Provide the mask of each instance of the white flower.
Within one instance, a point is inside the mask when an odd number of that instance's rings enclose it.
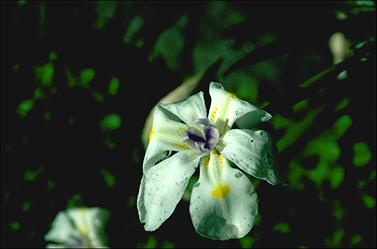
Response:
[[[107,244],[105,232],[105,224],[109,218],[109,214],[106,210],[99,208],[72,208],[65,211],[59,212],[52,224],[52,228],[45,236],[45,240],[53,243],[47,245],[47,248],[107,248]]]
[[[260,179],[266,180],[273,185],[277,183],[272,164],[270,135],[266,132],[261,130],[255,131],[239,129],[230,129],[237,120],[247,114],[249,119],[255,124],[262,121],[269,121],[271,115],[242,100],[238,99],[235,95],[224,90],[221,84],[211,81],[209,91],[212,101],[208,116],[202,92],[196,94],[179,103],[156,105],[149,143],[143,162],[143,176],[140,186],[137,204],[140,220],[144,225],[146,231],[155,231],[174,211],[198,165],[200,165],[200,176],[198,181],[193,187],[190,204],[190,212],[193,224],[198,233],[207,238],[223,240],[243,237],[249,232],[254,224],[257,213],[258,200],[254,188],[248,178],[238,169],[231,166],[229,160],[247,173]],[[178,151],[169,157],[171,151]]]

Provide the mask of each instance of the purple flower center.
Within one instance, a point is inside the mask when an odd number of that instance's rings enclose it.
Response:
[[[186,142],[194,149],[198,150],[202,152],[206,152],[211,150],[216,147],[219,137],[219,133],[217,129],[214,125],[210,123],[208,119],[200,119],[195,122],[199,125],[197,126],[188,128],[186,131],[185,136]]]

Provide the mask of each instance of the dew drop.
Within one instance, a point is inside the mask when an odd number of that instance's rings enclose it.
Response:
[[[237,109],[235,113],[237,117],[239,117],[244,114],[244,110],[240,108],[238,109]]]
[[[198,182],[194,184],[193,187],[197,187],[201,184]]]
[[[242,177],[243,174],[241,172],[237,172],[235,175],[236,178],[238,178]]]
[[[273,161],[272,155],[269,153],[268,153],[265,158],[265,161],[267,165],[272,165]]]

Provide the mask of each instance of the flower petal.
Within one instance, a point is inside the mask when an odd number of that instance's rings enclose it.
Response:
[[[58,213],[56,217],[52,223],[52,226],[49,232],[44,237],[46,241],[52,241],[58,243],[65,244],[69,244],[70,241],[71,243],[72,238],[76,236],[79,236],[79,232],[75,230],[74,224],[72,222],[67,215],[68,214],[64,211]]]
[[[237,126],[242,129],[249,129],[261,122],[265,122],[271,119],[272,115],[267,112],[263,110],[255,110],[250,112],[249,112],[237,119],[236,122]]]
[[[67,212],[69,216],[70,216],[74,223],[76,228],[79,232],[84,241],[87,240],[86,243],[96,248],[101,247],[105,247],[107,243],[107,240],[105,232],[105,224],[109,217],[109,213],[105,210],[100,208],[94,207],[96,208],[79,208],[69,209]]]
[[[200,157],[195,151],[182,151],[175,154],[171,157],[163,161],[146,171],[142,179],[139,191],[137,204],[140,221],[145,224],[144,227],[146,231],[154,231],[172,214],[176,206],[180,200],[188,184],[190,178],[194,173],[196,168],[199,163]]]
[[[225,91],[223,87],[220,83],[212,82],[210,83],[209,92],[212,100],[208,117],[216,126],[219,130],[220,134],[224,134],[226,130],[230,129],[236,120],[244,115],[253,111],[258,110],[257,108],[249,103],[238,98],[232,93]]]
[[[196,94],[191,96],[180,102],[169,104],[161,104],[161,106],[177,116],[178,117],[184,122],[189,125],[194,125],[197,120],[199,119],[206,118],[207,114],[207,112],[203,95],[203,92],[200,92]]]
[[[262,130],[254,131],[248,130],[232,129],[225,134],[222,140],[222,147],[220,151],[225,157],[234,163],[243,170],[249,174],[260,179],[266,180],[271,184],[277,184],[279,181],[274,172],[271,148],[272,143],[269,134]]]
[[[190,208],[191,219],[196,230],[199,234],[205,237],[218,240],[225,240],[244,237],[250,231],[254,224],[258,205],[257,195],[250,181],[240,170],[230,167],[229,162],[221,155],[211,152],[210,159],[204,157],[201,161],[199,181],[194,185],[191,197]]]
[[[49,244],[45,247],[48,248],[66,248],[66,246],[58,244]]]
[[[192,148],[185,142],[185,138],[184,134],[187,129],[187,125],[174,120],[169,115],[169,111],[165,110],[161,105],[157,105],[154,111],[153,126],[150,132],[149,143],[144,157],[143,166],[143,171],[145,172],[159,161],[167,157],[166,154],[167,151],[175,151],[188,150]]]

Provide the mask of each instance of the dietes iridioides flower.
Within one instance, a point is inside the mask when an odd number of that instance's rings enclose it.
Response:
[[[105,225],[109,217],[109,213],[105,209],[94,207],[96,208],[72,208],[65,211],[59,212],[52,223],[52,226],[50,230],[45,236],[45,240],[50,242],[47,246],[47,248],[107,248],[107,240],[105,232]]]
[[[190,178],[194,173],[198,165],[200,165],[200,176],[192,191],[190,206],[190,212],[193,225],[198,233],[207,238],[223,240],[242,237],[249,233],[254,224],[257,213],[258,202],[257,195],[252,184],[242,171],[231,166],[229,160],[246,173],[275,185],[278,181],[272,168],[271,151],[271,139],[267,132],[260,130],[256,131],[240,129],[231,129],[234,123],[241,117],[248,114],[255,123],[269,120],[271,115],[242,100],[238,99],[235,95],[224,90],[222,84],[211,82],[209,92],[212,100],[208,116],[202,92],[196,94],[179,103],[157,105],[154,111],[153,124],[150,134],[150,139],[143,163],[143,176],[140,186],[137,203],[140,221],[144,224],[145,231],[155,231],[171,215],[182,196],[188,184]],[[169,155],[171,151],[177,152],[169,157]]]

